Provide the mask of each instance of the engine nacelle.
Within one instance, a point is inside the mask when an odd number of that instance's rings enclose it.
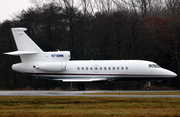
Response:
[[[25,64],[23,63],[16,63],[18,64],[13,64],[12,67],[13,70],[18,72],[22,72],[23,73],[27,71],[25,71],[26,69]]]
[[[65,71],[66,70],[66,66],[67,66],[65,62],[53,62],[49,63],[42,63],[36,66],[33,66],[34,68],[44,71],[56,72]]]

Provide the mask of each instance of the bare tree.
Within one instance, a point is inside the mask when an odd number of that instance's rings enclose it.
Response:
[[[146,17],[155,15],[159,15],[160,12],[162,8],[163,2],[162,0],[131,0],[127,1],[125,0],[121,0],[123,3],[127,5],[128,9],[129,9],[135,13],[137,15],[144,19]]]
[[[44,3],[49,3],[51,1],[47,0],[28,0],[37,8],[38,8],[42,7]]]
[[[172,16],[170,15],[176,16],[180,14],[180,1],[178,0],[165,0],[166,5],[168,13],[168,15],[169,15]]]

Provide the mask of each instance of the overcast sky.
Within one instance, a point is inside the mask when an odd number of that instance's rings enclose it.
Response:
[[[33,4],[29,1],[31,0],[0,0],[0,22],[2,22],[7,19],[12,19],[12,16],[14,16],[14,14],[20,13],[24,8],[25,10],[31,6],[33,6]]]

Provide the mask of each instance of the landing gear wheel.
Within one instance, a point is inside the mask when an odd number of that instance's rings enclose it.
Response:
[[[150,89],[150,87],[147,87],[146,90],[149,91]]]
[[[84,91],[85,89],[85,84],[83,83],[78,83],[78,87],[77,87],[79,91]]]

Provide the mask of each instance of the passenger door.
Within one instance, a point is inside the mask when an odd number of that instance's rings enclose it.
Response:
[[[99,72],[99,66],[98,65],[94,65],[94,72],[97,73]]]

